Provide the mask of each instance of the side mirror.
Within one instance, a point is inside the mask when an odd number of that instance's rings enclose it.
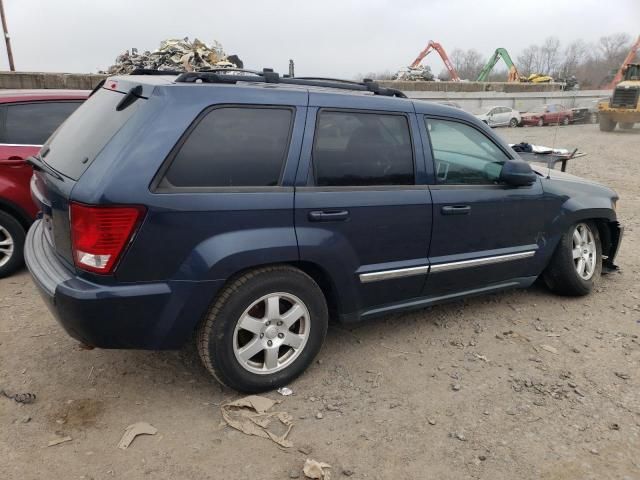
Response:
[[[536,180],[537,176],[526,161],[522,160],[508,160],[503,166],[499,177],[500,181],[516,187],[532,185]]]

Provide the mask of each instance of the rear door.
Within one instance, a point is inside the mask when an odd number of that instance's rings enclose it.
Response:
[[[372,109],[370,98],[346,97],[339,104],[351,103],[353,108],[332,108],[335,96],[311,93],[304,140],[300,166],[296,180],[295,222],[301,260],[318,265],[328,273],[342,301],[342,311],[349,313],[407,300],[420,295],[428,270],[427,254],[430,240],[432,211],[430,194],[424,182],[424,166],[421,143],[412,104],[379,98],[376,109]]]
[[[532,260],[536,254],[548,214],[544,208],[543,193],[540,181],[526,187],[513,187],[498,182],[502,165],[510,158],[507,152],[476,126],[461,120],[424,117],[426,154],[433,163],[436,174],[435,183],[431,188],[434,209],[433,232],[429,257],[431,268],[424,295],[435,297],[479,289],[502,282],[514,282],[533,275]]]

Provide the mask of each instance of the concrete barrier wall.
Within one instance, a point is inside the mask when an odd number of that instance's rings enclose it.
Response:
[[[0,72],[0,89],[84,89],[91,90],[107,75],[93,74],[59,73],[39,72],[6,72]]]
[[[428,101],[441,101],[448,100],[458,102],[465,110],[473,112],[491,106],[506,106],[522,111],[526,111],[538,105],[549,103],[558,103],[570,108],[593,99],[611,96],[611,91],[602,90],[582,91],[560,91],[560,83],[538,84],[496,82],[427,82],[379,81],[381,85],[392,87],[401,90],[410,98]],[[27,72],[0,72],[0,89],[92,89],[107,75],[95,74]]]
[[[496,92],[436,92],[414,91],[403,91],[410,98],[428,101],[453,101],[459,104],[465,110],[471,112],[479,111],[492,106],[506,106],[522,112],[528,111],[539,105],[553,103],[560,104],[570,108],[587,103],[592,100],[610,97],[613,91],[609,90],[556,91],[552,92],[520,92],[516,93]]]

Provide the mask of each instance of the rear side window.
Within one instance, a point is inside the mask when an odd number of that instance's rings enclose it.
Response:
[[[388,185],[414,185],[414,172],[413,153],[407,118],[403,115],[334,111],[320,111],[317,123],[312,159],[314,171],[315,184],[319,186],[365,186]]]
[[[81,103],[80,101],[52,101],[48,102],[38,102],[6,105],[4,127],[0,131],[0,142],[11,144],[42,145],[51,135]]]
[[[57,171],[70,178],[77,180],[93,161],[98,154],[115,134],[129,119],[145,101],[141,99],[120,111],[116,111],[116,107],[125,94],[105,89],[100,89],[80,106],[54,134],[49,140],[48,144],[50,148],[44,159],[47,163]]]
[[[282,169],[288,149],[293,115],[292,109],[285,108],[257,107],[222,107],[213,109],[206,113],[188,135],[186,139],[175,155],[166,173],[165,180],[175,187],[256,187],[275,186],[279,184]]]

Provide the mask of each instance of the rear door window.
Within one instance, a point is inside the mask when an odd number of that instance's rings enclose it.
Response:
[[[0,132],[0,143],[27,145],[42,145],[51,135],[80,105],[82,101],[50,101],[48,102],[35,102],[10,104],[5,106],[5,116],[4,125]]]
[[[288,150],[293,116],[293,110],[285,107],[239,107],[232,106],[214,108],[204,115],[187,135],[186,139],[175,154],[166,172],[165,178],[160,186],[164,188],[173,187],[270,187],[279,185],[282,170]]]
[[[103,88],[99,90],[88,99],[68,118],[63,127],[57,130],[48,142],[50,149],[43,160],[57,171],[70,178],[77,180],[84,172],[107,143],[115,134],[143,104],[144,100],[140,99],[121,111],[116,111],[116,107],[125,94]]]
[[[397,114],[369,113],[338,111],[320,111],[317,123],[312,158],[315,182],[316,186],[364,186],[387,185],[414,185],[414,169],[413,152],[408,122],[406,116]]]

